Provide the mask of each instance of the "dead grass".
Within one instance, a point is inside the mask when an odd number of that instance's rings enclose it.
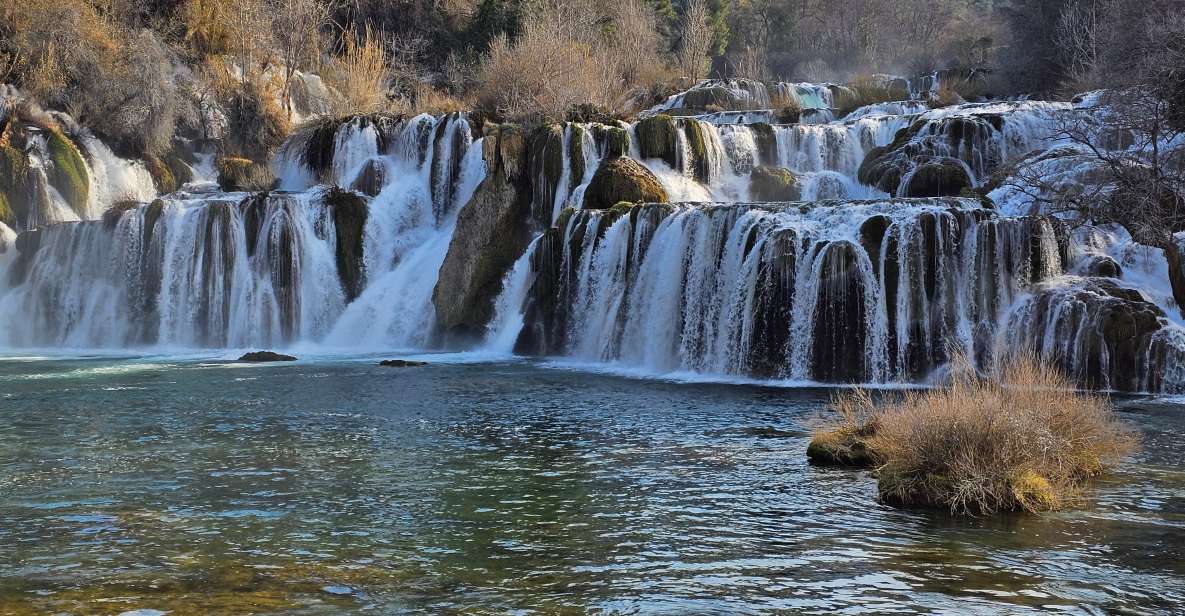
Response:
[[[811,447],[832,454],[831,463],[857,464],[877,468],[879,497],[893,504],[947,507],[956,513],[990,513],[1003,510],[1046,511],[1060,509],[1078,503],[1089,480],[1116,464],[1136,447],[1135,435],[1115,418],[1108,401],[1099,395],[1075,391],[1071,382],[1047,363],[1023,356],[1003,363],[992,375],[978,375],[966,360],[956,360],[950,385],[937,389],[914,392],[878,404],[862,389],[841,396],[834,402],[842,419],[816,434]],[[811,457],[815,462],[827,462],[826,457]],[[848,452],[862,452],[857,458]]]
[[[362,33],[349,31],[343,35],[343,52],[331,61],[326,80],[336,93],[333,104],[335,114],[340,116],[378,112],[385,108],[387,101],[387,93],[391,77],[383,44],[380,36],[368,26]]]

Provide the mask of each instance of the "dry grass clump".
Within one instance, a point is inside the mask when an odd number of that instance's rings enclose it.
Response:
[[[343,35],[343,48],[341,53],[331,60],[326,80],[336,93],[333,101],[334,113],[339,116],[377,112],[385,108],[387,101],[387,93],[391,78],[384,46],[379,34],[368,26],[361,33],[350,31]]]
[[[861,462],[878,470],[878,491],[883,501],[896,504],[947,507],[957,513],[990,513],[1003,510],[1046,511],[1060,509],[1078,502],[1087,483],[1135,449],[1136,437],[1115,418],[1105,397],[1073,390],[1072,382],[1053,368],[1033,358],[1023,357],[1004,362],[992,375],[978,375],[966,360],[955,360],[951,383],[944,388],[908,393],[897,399],[877,404],[862,390],[839,397],[836,404],[843,418],[835,427],[817,433],[811,447],[831,453],[835,464],[848,454],[849,464]]]

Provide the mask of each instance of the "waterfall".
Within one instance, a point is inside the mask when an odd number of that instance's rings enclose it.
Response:
[[[837,98],[850,105],[857,92],[834,84],[705,81],[647,112],[638,122],[556,123],[529,131],[510,125],[478,124],[467,114],[314,118],[297,130],[271,161],[278,189],[261,193],[220,193],[207,184],[213,160],[203,159],[205,191],[158,197],[143,163],[116,158],[104,144],[81,132],[90,189],[84,208],[53,166],[44,132],[29,131],[27,192],[19,220],[0,227],[0,347],[169,348],[312,347],[341,352],[439,348],[478,341],[486,350],[604,362],[656,374],[688,372],[792,382],[917,383],[941,372],[954,350],[966,353],[981,368],[1018,349],[1049,356],[1084,386],[1131,391],[1185,391],[1185,339],[1160,255],[1114,229],[1075,229],[1033,207],[1032,198],[1005,183],[1002,174],[1035,172],[1064,185],[1086,184],[1099,174],[1083,153],[1058,140],[1056,127],[1100,112],[1090,105],[1025,101],[970,103],[934,109],[918,100],[877,102],[834,119]],[[631,156],[661,184],[671,202],[584,210],[584,194],[605,160]],[[940,75],[910,85],[933,91]],[[990,188],[990,199],[953,196]]]
[[[878,382],[919,380],[944,363],[952,341],[974,349],[977,335],[996,331],[1002,313],[1025,288],[1061,273],[1066,259],[1056,224],[1046,219],[998,217],[971,199],[857,202],[804,208],[794,205],[643,205],[627,211],[579,211],[560,234],[558,229],[541,239],[533,257],[536,277],[529,300],[543,309],[527,309],[527,322],[517,344],[519,351],[565,355],[584,360],[618,362],[659,372],[690,371],[799,380]]]

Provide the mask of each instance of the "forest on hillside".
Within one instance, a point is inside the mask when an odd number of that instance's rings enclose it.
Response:
[[[1067,97],[1088,90],[1152,84],[1180,101],[1185,30],[1180,0],[621,0],[53,0],[9,2],[0,10],[0,78],[46,109],[66,111],[123,155],[151,160],[167,155],[177,138],[215,140],[225,155],[265,161],[300,121],[311,115],[342,115],[380,111],[407,113],[475,110],[500,119],[538,121],[597,115],[624,118],[705,77],[848,83],[873,74],[916,75],[946,69],[987,76],[950,94],[965,97],[1034,95]]]

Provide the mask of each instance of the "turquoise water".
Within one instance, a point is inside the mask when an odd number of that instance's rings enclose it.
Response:
[[[896,510],[875,503],[875,481],[865,473],[811,468],[803,456],[810,428],[830,390],[632,379],[519,361],[452,363],[453,355],[424,368],[380,369],[372,357],[244,366],[195,357],[31,358],[0,361],[0,614],[228,613],[634,613],[1036,612],[1054,608],[1076,613],[1171,611],[1185,601],[1185,407],[1142,398],[1118,401],[1124,417],[1143,433],[1143,449],[1128,466],[1102,484],[1082,510],[1048,515],[955,520],[941,512]]]

